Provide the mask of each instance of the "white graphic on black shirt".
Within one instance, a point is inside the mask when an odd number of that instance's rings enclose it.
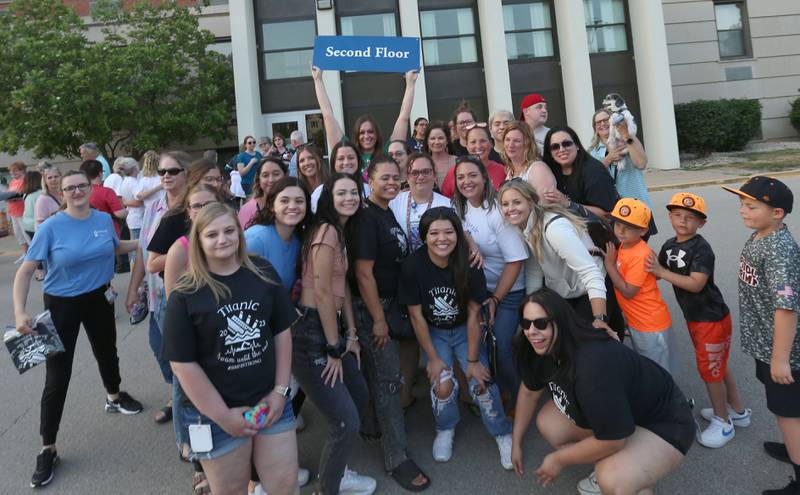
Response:
[[[554,403],[561,413],[567,417],[574,422],[574,420],[569,414],[566,409],[570,406],[570,402],[567,397],[567,395],[561,387],[557,384],[553,382],[549,382],[549,386]]]
[[[675,263],[678,268],[683,268],[686,266],[686,262],[683,259],[687,253],[679,248],[677,254],[673,254],[673,250],[669,248],[666,252],[668,261],[671,264]]]
[[[227,364],[227,370],[238,369],[255,365],[261,363],[261,357],[266,347],[266,341],[262,341],[262,329],[266,327],[266,321],[257,317],[257,313],[260,303],[252,301],[234,303],[223,306],[216,312],[225,318],[226,326],[218,332],[223,339],[223,346],[218,356],[219,361]]]
[[[408,253],[408,243],[406,235],[403,230],[399,227],[392,227],[390,230],[390,234],[396,238],[401,253],[400,257],[397,261],[402,260]]]
[[[432,323],[435,325],[450,325],[454,323],[459,314],[455,291],[452,287],[436,287],[429,290],[429,294],[432,300],[430,306]]]

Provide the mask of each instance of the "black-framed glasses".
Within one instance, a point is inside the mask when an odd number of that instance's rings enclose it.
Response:
[[[546,317],[543,317],[530,320],[523,318],[520,319],[520,327],[524,330],[529,330],[532,326],[539,330],[545,330],[552,321],[552,318]]]
[[[429,168],[425,168],[427,169],[417,170],[412,170],[407,174],[410,176],[416,178],[421,176],[422,177],[429,177],[433,175],[433,169]]]
[[[164,175],[176,176],[181,173],[185,170],[181,168],[171,168],[169,169],[158,169],[157,172],[159,176],[166,176]]]
[[[566,150],[574,146],[575,144],[573,141],[569,140],[565,140],[559,143],[551,143],[550,146],[550,150],[556,152],[554,151],[558,151],[563,148]]]
[[[62,188],[62,191],[66,193],[72,193],[76,191],[80,191],[83,192],[89,189],[90,185],[89,183],[82,183],[80,184],[79,184],[68,186]]]
[[[461,121],[456,122],[456,125],[465,127],[467,126],[474,125],[475,121],[470,119],[471,120],[467,120]]]
[[[200,210],[204,207],[209,204],[216,203],[215,199],[210,201],[193,203],[188,204],[189,209],[193,211],[198,211]]]

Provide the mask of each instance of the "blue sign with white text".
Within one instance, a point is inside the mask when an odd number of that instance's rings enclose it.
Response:
[[[420,70],[420,56],[419,39],[411,37],[339,36],[317,36],[315,43],[312,63],[320,69],[348,71],[381,72],[397,72],[404,73],[411,70]]]

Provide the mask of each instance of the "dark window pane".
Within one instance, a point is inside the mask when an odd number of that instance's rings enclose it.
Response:
[[[276,23],[266,23],[262,24],[262,35],[264,46],[264,50],[270,51],[297,48],[313,47],[316,34],[315,22],[312,20],[304,20],[300,21],[295,21]]]
[[[421,33],[423,38],[433,37],[463,35],[466,34],[474,34],[475,30],[472,10],[468,8],[462,8],[458,9],[448,9],[432,11],[424,11],[420,13]]]
[[[509,60],[542,57],[549,57],[554,55],[553,47],[552,34],[551,30],[536,31],[517,33],[506,33],[506,40],[507,54]]]
[[[744,41],[743,31],[739,30],[735,30],[731,31],[718,31],[719,49],[721,57],[738,57],[746,55],[746,51]]]
[[[391,13],[385,13],[381,14],[377,14],[341,17],[341,34],[346,35],[369,36],[396,36],[396,29],[395,16]]]
[[[477,54],[476,41],[474,36],[463,36],[465,37],[428,40],[423,40],[423,45],[424,61],[426,66],[466,63],[472,63],[477,62]]]
[[[310,66],[313,54],[313,50],[303,50],[283,52],[264,53],[265,79],[280,79],[310,76]]]

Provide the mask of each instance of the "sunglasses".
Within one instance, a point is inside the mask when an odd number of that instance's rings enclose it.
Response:
[[[82,192],[87,190],[90,186],[88,183],[80,183],[82,184],[73,185],[62,188],[62,191],[66,193],[72,193],[75,191],[80,191]]]
[[[157,172],[159,176],[166,176],[164,175],[176,176],[184,171],[182,168],[171,168],[169,169],[158,169]]]
[[[244,144],[256,144],[256,142],[254,141],[248,141]]]
[[[570,140],[565,140],[560,143],[551,143],[550,146],[550,150],[553,151],[558,151],[563,147],[564,149],[568,149],[574,146],[574,142]]]
[[[545,330],[550,323],[552,322],[552,318],[546,317],[542,317],[531,320],[523,318],[520,319],[520,327],[524,330],[529,330],[532,326],[539,330]]]

